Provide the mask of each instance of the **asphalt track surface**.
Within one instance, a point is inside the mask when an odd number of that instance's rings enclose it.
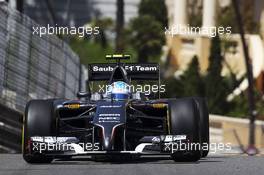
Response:
[[[147,175],[151,174],[164,175],[232,175],[264,175],[264,156],[249,157],[245,155],[227,155],[220,156],[212,155],[195,163],[186,163],[188,162],[177,163],[164,157],[159,160],[155,158],[143,158],[137,161],[121,162],[96,162],[92,161],[88,158],[77,158],[70,161],[54,161],[50,164],[40,164],[34,165],[24,162],[21,155],[17,154],[0,154],[0,175],[29,175],[33,174],[40,175],[102,175],[106,174],[109,175]]]

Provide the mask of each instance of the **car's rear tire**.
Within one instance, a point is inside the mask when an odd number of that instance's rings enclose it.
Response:
[[[30,144],[30,137],[35,136],[54,136],[56,131],[56,124],[55,118],[53,114],[53,104],[54,100],[33,100],[29,102],[28,103],[25,110],[24,119],[23,123],[22,150],[24,160],[29,163],[50,163],[53,159],[53,157],[42,155],[44,154],[32,153],[32,152]]]
[[[196,144],[201,144],[201,140],[199,112],[197,108],[197,106],[195,100],[191,98],[184,98],[182,99],[178,99],[169,101],[169,133],[173,135],[185,135],[188,137],[189,141],[189,145]],[[172,159],[176,161],[197,161],[200,159],[201,155],[202,154],[200,149],[194,148],[194,146],[192,146],[192,148],[188,150],[182,151],[176,151],[171,154]]]
[[[207,104],[205,99],[203,98],[195,97],[194,100],[196,101],[200,115],[200,128],[201,136],[202,146],[205,148],[209,148],[207,149],[203,149],[202,152],[202,157],[206,157],[208,155],[210,146],[209,131],[209,116]]]

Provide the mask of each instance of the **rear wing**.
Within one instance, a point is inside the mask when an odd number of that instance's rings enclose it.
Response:
[[[159,64],[153,63],[140,64],[132,63],[122,63],[122,67],[126,70],[128,79],[131,80],[155,80],[159,81],[160,75],[160,68]],[[88,67],[88,81],[99,81],[110,80],[110,77],[112,72],[117,65],[118,64],[101,63],[103,64],[89,64]]]

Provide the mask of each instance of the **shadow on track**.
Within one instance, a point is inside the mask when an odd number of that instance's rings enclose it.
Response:
[[[61,164],[74,165],[87,164],[91,165],[93,164],[97,165],[104,164],[195,164],[210,163],[210,162],[214,163],[219,162],[224,162],[220,160],[210,160],[210,158],[203,158],[200,160],[196,162],[176,162],[170,159],[172,158],[168,157],[142,157],[137,159],[117,160],[104,160],[96,161],[93,159],[89,157],[81,157],[81,158],[61,159],[57,159],[51,163],[56,165]]]

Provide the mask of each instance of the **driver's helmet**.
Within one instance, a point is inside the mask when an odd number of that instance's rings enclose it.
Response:
[[[130,93],[130,89],[128,84],[122,81],[116,81],[118,82],[114,82],[109,86],[107,91],[109,96],[112,98],[110,99],[117,100],[125,100],[129,98]]]

